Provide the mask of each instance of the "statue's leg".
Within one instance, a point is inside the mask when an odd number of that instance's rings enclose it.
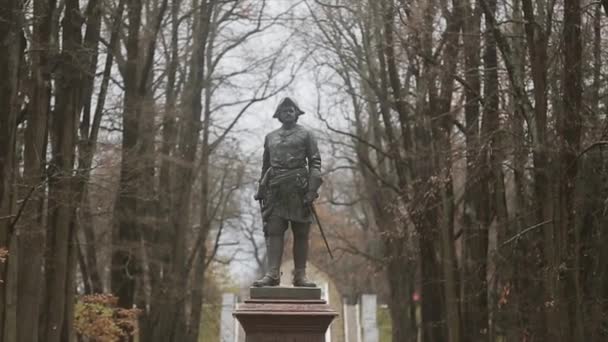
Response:
[[[306,268],[309,246],[309,239],[310,223],[302,222],[295,222],[291,221],[294,240],[293,249],[294,263],[293,285],[303,287],[314,287],[317,285],[306,278]]]
[[[275,277],[280,278],[280,268],[283,254],[284,234],[288,225],[288,221],[281,217],[277,216],[273,216],[269,219],[268,226],[268,245],[267,256],[269,272]]]
[[[273,215],[268,219],[267,226],[267,234],[266,238],[267,244],[267,267],[268,271],[264,277],[254,282],[253,285],[257,287],[264,286],[278,286],[280,283],[280,275],[281,277],[280,269],[283,251],[284,234],[287,228],[288,221],[281,217]]]

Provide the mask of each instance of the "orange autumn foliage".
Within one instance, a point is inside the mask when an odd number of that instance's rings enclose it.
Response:
[[[101,342],[110,342],[126,340],[130,336],[137,334],[137,321],[141,310],[135,308],[131,309],[126,309],[117,307],[118,298],[110,294],[94,294],[81,296],[76,303],[74,323],[75,329],[80,336],[88,338],[92,341]]]

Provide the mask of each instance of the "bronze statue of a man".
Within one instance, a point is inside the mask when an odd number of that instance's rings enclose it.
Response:
[[[287,97],[280,102],[273,117],[282,122],[282,127],[268,134],[265,139],[263,157],[262,176],[255,199],[261,201],[267,250],[267,272],[261,279],[254,281],[253,286],[279,286],[281,273],[280,269],[283,251],[284,234],[290,224],[294,239],[293,250],[294,262],[293,285],[303,287],[313,287],[317,286],[306,278],[306,266],[308,254],[310,225],[312,220],[311,205],[318,196],[317,192],[322,182],[320,175],[321,160],[315,137],[311,131],[297,124],[298,117],[304,113],[293,100]]]

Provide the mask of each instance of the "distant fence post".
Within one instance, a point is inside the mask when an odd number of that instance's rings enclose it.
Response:
[[[343,299],[343,312],[344,334],[346,342],[361,342],[361,336],[360,332],[361,328],[359,324],[359,306],[355,304],[349,304],[348,300],[345,296]]]
[[[231,293],[224,293],[222,296],[221,319],[220,324],[220,342],[235,342],[235,321],[232,313],[235,307],[236,301],[236,295]]]
[[[379,342],[379,333],[377,323],[377,296],[374,294],[363,294],[361,297],[361,314],[362,342]]]

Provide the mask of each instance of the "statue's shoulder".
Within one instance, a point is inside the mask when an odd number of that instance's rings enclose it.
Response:
[[[301,131],[308,133],[312,133],[312,129],[311,128],[300,124],[296,124],[296,128]]]
[[[274,136],[278,135],[281,130],[281,128],[278,128],[268,133],[265,138],[268,139]]]
[[[292,130],[286,131],[282,128],[278,128],[265,135],[265,141],[273,140],[279,137],[291,136],[294,137],[313,137],[313,130],[307,127],[297,124]]]
[[[300,125],[298,124],[297,126],[299,130],[303,136],[308,136],[306,137],[314,139],[316,138],[316,134],[315,134],[313,129],[307,126]]]

